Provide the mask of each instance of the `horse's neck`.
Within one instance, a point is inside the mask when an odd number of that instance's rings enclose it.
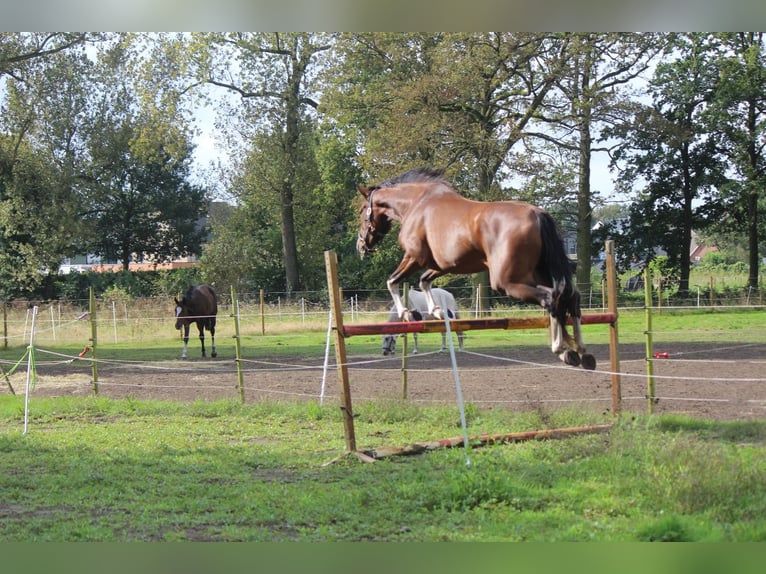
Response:
[[[421,194],[415,193],[407,193],[411,190],[405,188],[404,190],[389,188],[385,188],[377,191],[374,197],[376,205],[381,209],[388,218],[400,223],[415,201],[419,198]]]

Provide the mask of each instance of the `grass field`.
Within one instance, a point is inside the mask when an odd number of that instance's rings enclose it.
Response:
[[[635,416],[618,419],[610,433],[478,448],[467,453],[463,448],[442,449],[411,457],[391,457],[368,465],[348,456],[326,465],[345,451],[340,411],[315,404],[212,402],[178,403],[96,398],[35,398],[27,435],[22,433],[23,397],[0,394],[0,541],[743,541],[766,541],[766,421],[717,422],[672,416]],[[377,443],[400,445],[413,436],[438,438],[461,435],[457,408],[385,401],[364,405],[364,427]],[[655,339],[766,340],[762,311],[722,312],[665,311],[654,318]],[[592,417],[569,409],[540,414],[482,410],[467,404],[468,434],[591,425]],[[246,334],[248,354],[298,354],[324,346],[326,323],[309,328]],[[177,338],[144,334],[134,340],[99,345],[99,355],[148,361],[179,351]],[[644,314],[631,311],[620,316],[620,339],[643,340]],[[594,343],[607,341],[604,327],[588,326],[585,336]],[[76,351],[82,347],[59,333],[53,348]],[[379,350],[379,338],[358,338],[359,349]],[[538,345],[546,333],[518,333],[519,340]],[[2,358],[18,357],[23,345],[4,349]],[[483,347],[502,344],[487,331]],[[233,345],[229,332],[218,344]]]
[[[29,434],[21,433],[22,399],[3,395],[0,399],[0,515],[4,519],[0,539],[7,541],[647,541],[765,541],[766,533],[766,421],[717,423],[673,417],[621,419],[608,434],[582,435],[565,439],[483,447],[466,453],[462,448],[439,450],[412,457],[397,457],[364,464],[349,456],[324,466],[344,450],[339,413],[311,405],[214,403],[181,404],[88,398],[36,400]],[[459,433],[455,409],[381,403],[365,407],[366,425],[392,443],[413,432],[422,436]],[[470,430],[537,429],[543,424],[534,414],[486,413],[469,408]],[[562,411],[544,424],[574,426],[583,421],[577,413]]]

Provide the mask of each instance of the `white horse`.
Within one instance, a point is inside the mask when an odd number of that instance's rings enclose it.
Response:
[[[408,293],[407,307],[416,311],[424,318],[433,318],[428,315],[428,304],[425,294],[421,291],[410,289]],[[454,296],[446,290],[436,288],[432,288],[432,293],[437,305],[441,306],[443,297],[450,318],[455,319],[459,318],[459,314]],[[387,334],[382,336],[382,350],[384,356],[395,354],[396,342],[398,335]],[[390,311],[387,320],[389,322],[395,322],[400,321],[396,306],[395,304]],[[413,354],[418,354],[418,334],[413,332],[414,345]],[[464,338],[463,332],[457,332],[460,350],[463,350]],[[446,350],[446,333],[442,331],[442,342],[440,351]]]

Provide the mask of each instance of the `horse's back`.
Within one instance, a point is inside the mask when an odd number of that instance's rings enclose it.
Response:
[[[426,267],[436,268],[447,273],[469,274],[496,267],[499,261],[518,263],[520,258],[511,255],[519,252],[524,253],[532,246],[531,238],[539,238],[537,223],[540,209],[528,203],[517,201],[482,202],[466,198],[457,193],[440,192],[424,195],[419,202],[420,212],[404,220],[400,232],[400,243],[405,251]],[[516,273],[522,275],[530,271],[526,268]],[[536,259],[536,253],[530,255]]]
[[[430,290],[437,306],[442,306],[442,299],[443,297],[447,308],[453,311],[456,311],[456,302],[454,296],[449,291],[435,287]],[[428,310],[428,307],[425,295],[422,291],[416,290],[408,290],[408,296],[412,305],[419,311],[424,312]]]
[[[191,288],[190,305],[195,310],[197,315],[217,315],[217,296],[213,288],[208,285],[199,285]]]

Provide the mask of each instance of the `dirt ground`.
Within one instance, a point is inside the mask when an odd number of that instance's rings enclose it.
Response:
[[[485,354],[468,349],[456,353],[457,372],[465,402],[484,408],[548,411],[573,407],[612,412],[612,378],[608,345],[589,347],[599,362],[595,372],[563,365],[545,348],[511,348],[501,353]],[[654,349],[669,356],[654,360],[655,413],[677,413],[717,420],[766,419],[766,344],[678,344]],[[219,357],[215,359],[195,359],[142,364],[98,363],[98,395],[105,397],[188,401],[239,398],[238,376],[234,357]],[[326,370],[322,348],[315,359],[279,357],[272,360],[243,362],[243,386],[246,403],[264,400],[305,401],[322,399],[325,404],[339,404],[340,387],[332,349]],[[421,404],[456,404],[456,384],[450,353],[421,348],[421,355],[409,355],[407,372],[408,400]],[[380,355],[348,356],[351,399],[354,405],[373,398],[402,399],[402,355],[390,357]],[[84,396],[94,393],[88,361],[64,361],[39,358],[36,382],[30,396]],[[620,345],[621,412],[647,413],[647,383],[644,345]],[[23,369],[10,378],[16,394],[24,395],[27,374]],[[5,381],[0,392],[10,393]]]

